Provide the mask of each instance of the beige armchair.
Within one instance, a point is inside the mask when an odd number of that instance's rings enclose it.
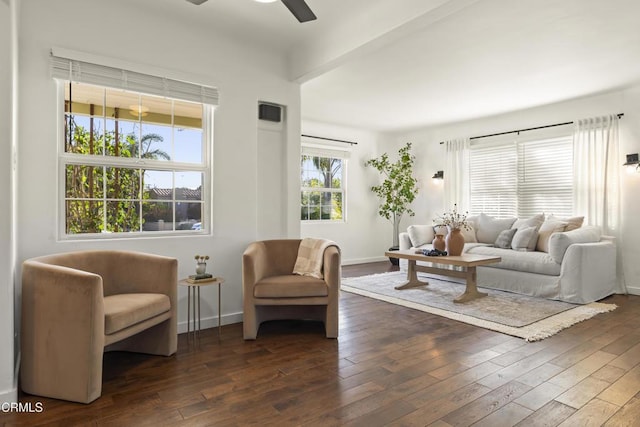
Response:
[[[323,271],[324,279],[320,279],[292,274],[297,257],[301,239],[259,241],[250,244],[243,254],[243,289],[244,311],[243,327],[245,340],[252,340],[256,338],[260,324],[265,321],[280,319],[300,319],[319,320],[325,323],[326,338],[338,338],[338,311],[341,270],[340,263],[340,250],[335,246],[330,246],[325,249],[323,257]]]
[[[89,403],[101,396],[103,352],[112,350],[127,351],[169,356],[177,351],[177,259],[128,251],[85,251],[59,254],[31,259],[24,262],[22,276],[21,373],[21,388],[25,393],[84,403]]]

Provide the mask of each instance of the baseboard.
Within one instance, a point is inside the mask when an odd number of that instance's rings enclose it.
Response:
[[[5,391],[0,392],[0,404],[7,403],[14,403],[18,401],[18,394],[17,387],[14,386],[12,389]]]
[[[223,314],[221,317],[221,322],[223,326],[229,324],[238,323],[242,322],[243,318],[242,311],[237,313],[227,314]],[[218,319],[217,315],[201,318],[200,323],[200,328],[203,329],[213,328],[218,326]],[[183,321],[178,323],[178,333],[187,333],[187,321]],[[190,327],[193,328],[193,322]]]
[[[384,261],[388,261],[387,257],[382,256],[382,257],[361,258],[359,259],[342,260],[341,264],[344,265],[352,265],[370,263]]]
[[[640,287],[636,286],[627,286],[627,288],[628,294],[635,295],[640,295]]]

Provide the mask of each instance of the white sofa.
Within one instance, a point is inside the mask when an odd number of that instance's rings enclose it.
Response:
[[[585,226],[569,231],[552,233],[547,238],[548,247],[543,248],[549,252],[536,250],[524,251],[497,247],[488,241],[494,236],[482,229],[482,225],[472,221],[474,226],[471,231],[467,231],[463,253],[481,254],[501,257],[501,262],[477,268],[477,280],[479,286],[574,303],[583,304],[599,300],[616,292],[616,251],[615,242],[612,237],[602,236],[599,227]],[[434,227],[425,225],[414,225],[409,227],[407,232],[400,233],[400,250],[431,248],[431,242],[435,236]],[[407,268],[407,260],[401,260],[400,267],[404,272]],[[476,235],[483,237],[484,242],[474,242]]]

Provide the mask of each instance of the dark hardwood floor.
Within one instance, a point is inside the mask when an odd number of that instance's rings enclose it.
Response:
[[[374,427],[379,425],[486,426],[640,426],[640,296],[612,296],[605,301],[618,304],[620,308],[573,326],[550,338],[534,343],[422,312],[343,292],[341,298],[339,340],[324,339],[322,324],[299,322],[272,322],[261,326],[257,341],[243,342],[241,324],[223,326],[221,342],[215,329],[203,330],[200,347],[191,346],[181,334],[177,355],[167,358],[124,353],[109,353],[104,356],[103,396],[89,406],[20,394],[20,403],[42,402],[43,413],[0,413],[1,425],[195,426],[278,425],[345,425]],[[344,277],[389,271],[389,262],[345,267]]]

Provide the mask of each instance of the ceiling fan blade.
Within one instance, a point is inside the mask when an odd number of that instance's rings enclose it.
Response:
[[[186,0],[189,2],[195,5],[200,5],[208,0]]]
[[[310,21],[317,19],[316,15],[313,12],[305,2],[304,0],[281,0],[285,5],[298,20],[300,23]]]

